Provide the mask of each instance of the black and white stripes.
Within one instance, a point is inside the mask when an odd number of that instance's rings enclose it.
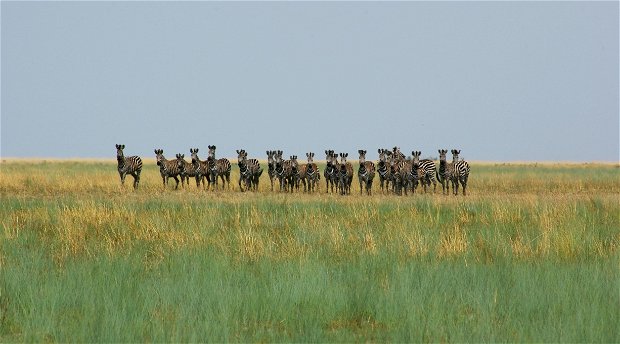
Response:
[[[134,181],[133,186],[135,190],[138,186],[140,181],[140,176],[142,168],[142,159],[138,156],[134,156],[124,157],[123,149],[125,148],[125,144],[116,144],[117,154],[117,167],[121,180],[121,184],[124,185],[125,178],[127,174],[133,175]]]
[[[372,185],[376,174],[378,174],[382,193],[407,194],[414,193],[420,184],[424,189],[424,194],[433,183],[432,193],[436,192],[436,182],[442,183],[443,194],[449,193],[451,183],[453,194],[457,195],[460,186],[463,190],[462,195],[467,195],[470,167],[466,161],[459,158],[460,150],[452,149],[453,158],[451,162],[447,160],[447,150],[439,149],[439,165],[437,166],[433,158],[421,159],[422,152],[414,150],[409,157],[405,156],[397,145],[391,149],[378,149],[379,159],[376,163],[367,159],[367,150],[359,149],[359,162],[357,173],[354,173],[352,163],[347,161],[348,153],[337,153],[333,150],[325,150],[326,158],[323,173],[326,179],[325,192],[329,192],[347,195],[351,193],[351,185],[356,174],[360,187],[360,194],[372,195]],[[180,176],[182,187],[185,181],[194,176],[198,188],[201,182],[206,190],[218,190],[218,181],[222,182],[222,190],[231,188],[230,181],[232,166],[227,158],[216,159],[216,145],[210,145],[207,160],[201,160],[198,156],[199,148],[190,148],[191,162],[185,161],[185,155],[180,153],[172,160],[165,159],[163,149],[155,149],[156,160],[165,189],[170,178],[175,180],[177,190]],[[290,155],[290,159],[283,160],[283,150],[267,150],[268,173],[271,183],[272,192],[274,180],[278,181],[280,191],[293,192],[300,192],[303,183],[303,192],[323,191],[319,184],[321,172],[314,160],[314,152],[306,153],[307,162],[298,162],[298,155]],[[250,159],[246,150],[240,148],[237,152],[237,161],[239,177],[239,191],[249,190],[259,191],[259,184],[263,170],[258,159]],[[117,144],[117,166],[122,185],[127,174],[134,176],[134,188],[138,188],[143,161],[137,156],[125,157],[123,153],[124,145]]]

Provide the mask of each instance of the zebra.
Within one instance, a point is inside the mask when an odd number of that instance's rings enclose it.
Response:
[[[371,196],[372,185],[375,173],[375,164],[371,161],[366,161],[365,157],[368,151],[364,150],[358,150],[359,156],[359,163],[358,176],[360,187],[360,196],[362,192],[363,185],[365,185],[366,193]]]
[[[241,184],[243,180],[246,185],[246,189],[253,189],[256,191],[258,188],[258,184],[259,178],[263,171],[260,167],[260,165],[257,159],[247,159],[247,151],[243,150],[237,150],[238,158],[238,164],[240,172],[239,183],[239,187],[242,192],[244,191]]]
[[[278,180],[280,187],[280,191],[284,190],[286,186],[287,179],[285,174],[284,163],[283,158],[282,160],[283,151],[279,150],[275,152],[275,175]]]
[[[155,149],[156,158],[157,164],[160,168],[160,173],[162,177],[164,189],[168,183],[168,178],[173,177],[176,183],[175,189],[178,189],[179,181],[178,177],[184,171],[185,163],[183,160],[184,155],[180,154],[176,154],[176,160],[167,160],[163,155],[163,149]]]
[[[292,193],[295,187],[299,188],[298,187],[299,174],[298,167],[297,157],[297,155],[290,156],[290,159],[283,162],[284,178],[286,179],[287,187],[287,192],[289,187]]]
[[[210,178],[209,182],[214,184],[214,187],[217,191],[218,185],[218,177],[220,177],[222,181],[222,188],[224,189],[228,183],[228,189],[230,189],[230,181],[231,165],[228,159],[223,158],[216,160],[215,155],[216,145],[208,145],[209,150],[208,157],[209,172]]]
[[[306,185],[305,181],[307,180],[308,185],[307,192],[313,192],[318,185],[318,181],[320,180],[320,172],[317,165],[313,161],[315,153],[311,152],[306,153],[307,159],[307,164],[300,166],[300,177],[302,174],[302,166],[304,170],[303,173],[305,177],[301,179],[304,183],[304,191],[306,191]]]
[[[414,165],[419,169],[420,181],[424,189],[425,194],[426,192],[426,187],[431,185],[431,182],[433,185],[433,193],[435,193],[437,185],[437,182],[435,178],[436,172],[436,165],[432,160],[428,159],[424,159],[420,160],[421,151],[412,151],[414,161]]]
[[[193,164],[197,174],[196,176],[197,186],[202,182],[203,186],[206,186],[205,178],[209,179],[209,174],[208,161],[206,160],[203,161],[199,159],[198,154],[199,148],[194,148],[190,150],[192,160],[192,164]]]
[[[391,178],[391,170],[388,159],[388,155],[389,151],[385,149],[378,149],[379,157],[379,161],[377,164],[377,172],[378,172],[381,191],[384,192],[384,182],[385,184],[385,190],[389,190],[389,182]]]
[[[399,195],[402,194],[402,189],[403,183],[401,169],[405,168],[405,160],[403,159],[404,155],[398,151],[398,154],[395,146],[393,152],[387,152],[390,162],[390,173],[391,177],[390,181],[392,184],[392,188],[393,192]]]
[[[408,195],[408,190],[411,190],[414,194],[417,187],[419,178],[418,168],[414,164],[413,160],[407,159],[409,160],[401,160],[398,164],[398,169],[399,173],[398,180],[400,182],[399,187],[398,193],[400,194],[401,191],[400,188],[404,189],[405,195]]]
[[[189,186],[189,181],[191,177],[195,177],[197,187],[199,187],[200,180],[200,175],[196,165],[193,164],[193,162],[188,162],[184,160],[183,159],[184,165],[184,171],[180,174],[181,180],[181,186],[184,187],[186,182],[187,186]],[[192,153],[192,149],[190,149],[190,153]]]
[[[334,193],[334,186],[336,186],[338,177],[338,166],[337,159],[335,159],[336,155],[335,156],[334,150],[325,150],[326,158],[327,163],[324,171],[324,175],[326,182],[326,193],[329,193],[330,187],[331,184],[331,192]]]
[[[461,183],[463,190],[463,196],[467,195],[466,194],[466,188],[470,170],[469,164],[464,160],[458,160],[458,155],[460,154],[460,150],[453,149],[451,151],[453,155],[453,159],[452,164],[453,165],[451,178],[453,186],[454,194],[458,195],[459,182]]]
[[[340,189],[342,195],[350,194],[351,185],[353,177],[353,168],[351,163],[347,162],[348,153],[339,153],[341,159],[339,169],[339,181],[338,185]]]
[[[117,161],[118,165],[117,167],[121,181],[121,185],[124,185],[125,178],[127,174],[131,174],[134,179],[133,187],[137,190],[140,180],[140,175],[142,167],[142,161],[140,157],[136,156],[124,157],[123,149],[125,148],[125,144],[116,144],[117,154]]]
[[[447,162],[446,156],[447,150],[443,149],[438,150],[440,160],[439,164],[439,168],[436,173],[437,180],[441,183],[442,187],[442,194],[449,194],[449,188],[451,180],[452,170],[453,172],[453,166]]]
[[[268,159],[268,174],[270,179],[271,185],[271,191],[273,191],[274,178],[275,180],[276,178],[276,174],[275,170],[276,166],[275,160],[275,156],[277,153],[277,151],[266,151]]]

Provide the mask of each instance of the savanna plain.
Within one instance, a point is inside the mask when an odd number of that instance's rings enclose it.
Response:
[[[325,193],[325,179],[321,178],[319,191],[312,194],[271,192],[266,170],[257,192],[238,192],[238,170],[234,164],[230,190],[207,191],[196,188],[195,182],[176,191],[172,184],[164,190],[155,161],[145,159],[140,188],[133,191],[131,176],[121,188],[115,161],[85,161],[5,160],[0,165],[0,342],[620,342],[620,169],[617,164],[472,164],[467,197],[442,195],[442,190],[405,196],[382,193],[376,177],[372,196],[360,195],[356,176],[349,197]]]

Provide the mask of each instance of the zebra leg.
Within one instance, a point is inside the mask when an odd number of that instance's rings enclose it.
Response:
[[[466,192],[467,180],[468,178],[469,177],[465,176],[461,179],[461,183],[463,190],[463,196],[466,196]]]
[[[119,172],[119,174],[121,181],[121,185],[124,186],[125,178],[125,176],[126,174],[122,172]]]
[[[179,183],[179,178],[176,176],[173,177],[176,183],[175,188],[175,190],[178,189]]]
[[[137,189],[140,181],[140,175],[141,171],[139,170],[132,174],[132,175],[134,178],[134,185],[133,183],[134,189]]]

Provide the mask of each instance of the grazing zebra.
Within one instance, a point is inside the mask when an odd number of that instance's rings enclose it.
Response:
[[[451,151],[453,155],[453,160],[452,165],[453,165],[451,178],[453,186],[454,194],[458,195],[459,182],[461,183],[463,190],[463,195],[466,196],[466,188],[470,170],[469,164],[463,160],[458,161],[458,155],[460,154],[460,150],[453,149]]]
[[[437,182],[435,178],[436,172],[436,168],[435,164],[432,160],[426,159],[420,160],[421,152],[419,151],[413,151],[412,153],[415,165],[419,171],[420,178],[420,182],[423,186],[425,194],[426,192],[426,187],[431,185],[431,182],[433,185],[433,194],[436,190]]]
[[[302,174],[302,167],[305,167],[303,172],[304,176],[302,180],[304,183],[304,191],[306,191],[306,179],[308,183],[308,192],[313,192],[318,185],[318,182],[320,178],[320,172],[317,165],[313,161],[315,153],[311,152],[306,154],[308,163],[300,167],[300,178]]]
[[[453,166],[447,162],[446,156],[447,150],[443,149],[438,150],[440,160],[439,164],[439,168],[436,173],[437,180],[441,183],[442,187],[442,194],[449,194],[449,188],[451,180],[451,175],[453,170]]]
[[[121,179],[121,184],[124,185],[125,178],[127,174],[131,174],[134,179],[133,188],[137,189],[140,179],[140,175],[142,167],[142,161],[140,157],[136,156],[124,157],[123,149],[125,148],[125,144],[116,144],[117,154],[118,171]]]
[[[277,151],[266,151],[268,159],[268,174],[270,179],[271,185],[271,191],[273,191],[274,178],[275,179],[276,179],[276,175],[275,168],[276,170],[275,156],[277,153]]]
[[[183,158],[184,156],[178,153],[175,160],[168,160],[164,157],[162,149],[155,149],[156,158],[157,164],[160,168],[160,173],[162,177],[164,189],[168,183],[168,179],[172,177],[176,183],[175,189],[178,189],[179,181],[178,176],[183,172],[185,165]]]
[[[353,168],[351,163],[346,161],[347,157],[348,157],[348,153],[340,153],[340,157],[341,159],[339,169],[339,181],[338,185],[340,189],[342,195],[350,194],[351,187],[353,176]]]
[[[391,170],[390,165],[388,159],[388,155],[389,151],[385,149],[378,149],[379,157],[379,161],[377,164],[377,171],[379,175],[379,179],[380,183],[381,191],[384,192],[384,182],[386,192],[389,188],[389,182],[391,178]]]
[[[231,165],[228,159],[223,158],[216,160],[215,155],[216,145],[209,145],[208,148],[209,148],[208,159],[207,159],[209,167],[210,183],[214,183],[214,187],[217,191],[218,185],[218,175],[222,181],[222,188],[224,189],[228,183],[228,189],[230,189],[230,181]]]
[[[204,179],[209,178],[209,174],[208,161],[206,160],[202,161],[198,156],[199,148],[194,148],[190,150],[192,160],[192,164],[197,173],[196,178],[197,185],[198,187],[202,181],[203,186],[206,186]]]
[[[362,189],[365,185],[366,192],[369,196],[371,193],[372,185],[375,173],[375,164],[371,161],[366,161],[366,157],[367,151],[365,150],[358,150],[359,156],[359,163],[358,176],[360,187],[360,194],[362,194]]]
[[[260,165],[257,159],[247,159],[247,151],[243,150],[237,150],[238,158],[238,164],[240,172],[239,183],[239,187],[242,192],[244,191],[241,184],[244,180],[247,189],[253,189],[256,191],[258,188],[258,184],[259,178],[263,171],[260,167]]]
[[[324,172],[324,176],[326,181],[326,193],[329,193],[330,187],[331,184],[331,192],[334,193],[334,186],[336,186],[338,177],[338,165],[336,157],[334,150],[325,150],[327,164]]]

